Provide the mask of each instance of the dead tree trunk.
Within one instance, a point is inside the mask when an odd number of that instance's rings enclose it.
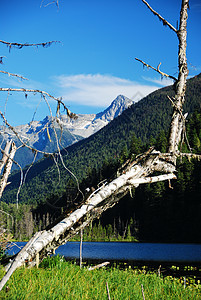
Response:
[[[173,100],[174,110],[170,127],[169,146],[169,153],[177,153],[179,144],[181,140],[182,130],[184,129],[184,125],[185,119],[182,114],[183,106],[185,99],[186,86],[186,82],[188,74],[187,62],[186,53],[186,49],[187,43],[186,45],[187,29],[186,31],[187,25],[187,18],[188,16],[187,11],[189,4],[189,0],[182,0],[182,6],[180,14],[180,25],[177,34],[179,41],[178,63],[179,71],[178,79],[176,83],[176,94]]]
[[[14,156],[17,148],[14,142],[10,141],[6,143],[5,150],[4,150],[2,159],[0,163],[0,172],[4,166],[4,168],[3,173],[0,180],[0,199],[1,197],[3,192],[7,184],[8,177],[10,173],[12,166]],[[10,148],[11,146],[11,150]],[[10,150],[10,154],[9,152]]]
[[[0,172],[1,172],[8,159],[10,149],[12,141],[10,140],[11,141],[7,141],[5,146],[4,151],[2,154],[3,154],[2,158],[0,162]]]
[[[75,210],[60,222],[49,230],[40,231],[37,237],[33,238],[25,248],[11,263],[8,267],[7,273],[0,283],[0,291],[4,285],[16,268],[25,264],[29,264],[33,265],[37,263],[45,256],[53,252],[59,246],[65,243],[81,229],[88,225],[92,220],[98,217],[101,213],[114,205],[133,187],[137,187],[139,184],[174,179],[177,177],[173,174],[176,170],[176,158],[179,154],[178,147],[180,141],[184,123],[184,118],[182,114],[182,107],[185,98],[186,78],[188,74],[186,60],[186,28],[188,0],[182,0],[182,4],[180,18],[180,26],[178,32],[174,27],[151,8],[145,0],[142,0],[149,8],[163,23],[171,28],[178,35],[179,41],[179,75],[176,84],[176,94],[174,99],[171,99],[174,111],[170,128],[169,147],[169,152],[165,154],[156,151],[151,148],[145,153],[138,156],[135,161],[131,162],[124,168],[119,176],[109,183],[106,183],[94,192],[91,195],[79,208]],[[159,70],[160,63],[156,71],[166,76],[167,75]],[[161,174],[157,176],[150,176],[156,172]]]

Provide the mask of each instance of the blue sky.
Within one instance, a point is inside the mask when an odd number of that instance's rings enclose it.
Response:
[[[9,52],[8,48],[0,42],[0,56],[6,56],[3,60],[4,64],[0,66],[0,70],[22,75],[30,81],[22,81],[0,73],[0,87],[19,87],[32,88],[44,90],[52,94],[56,97],[62,97],[69,109],[76,113],[96,113],[101,111],[109,105],[116,96],[122,94],[137,101],[140,97],[145,96],[154,90],[171,83],[169,80],[162,80],[158,74],[151,70],[143,69],[142,65],[133,58],[137,57],[156,67],[161,62],[161,70],[172,75],[177,76],[177,63],[178,41],[175,33],[161,23],[147,8],[140,0],[59,0],[59,9],[53,4],[46,6],[52,0],[44,0],[41,7],[41,0],[1,0],[0,20],[0,39],[8,42],[31,43],[37,43],[55,40],[61,42],[46,49],[42,48],[33,48],[13,49]],[[49,113],[47,108],[40,100],[40,96],[30,96],[26,99],[23,95],[13,93],[8,98],[6,93],[1,92],[0,110],[5,112],[5,102],[8,121],[14,125],[24,124],[30,121],[37,106],[36,120],[42,119]],[[189,75],[193,76],[201,72],[201,58],[200,54],[201,44],[200,34],[201,26],[201,0],[190,0],[190,6],[188,24],[187,56],[189,65]],[[150,0],[149,4],[165,18],[176,27],[179,16],[181,0]],[[56,109],[54,103],[49,101],[54,114]]]

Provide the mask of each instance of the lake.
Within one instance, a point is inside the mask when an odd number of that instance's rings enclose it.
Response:
[[[197,264],[201,265],[201,244],[171,244],[149,243],[116,242],[83,242],[83,260],[109,260],[122,261],[145,262],[151,262],[184,263],[188,263]],[[63,256],[67,259],[79,259],[80,242],[67,242],[65,245],[61,246],[56,250],[56,254],[59,254]],[[21,242],[16,242],[17,246],[12,247],[8,252],[8,254],[14,254],[21,250],[17,247],[21,247],[27,243]]]

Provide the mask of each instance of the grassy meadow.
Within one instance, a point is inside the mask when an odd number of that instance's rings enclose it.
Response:
[[[174,278],[170,276],[164,277],[159,277],[158,273],[148,272],[145,270],[133,270],[129,266],[123,270],[116,267],[108,267],[89,271],[86,266],[81,268],[74,263],[65,261],[62,257],[58,256],[46,259],[40,264],[39,268],[21,268],[16,270],[0,293],[0,299],[13,299],[11,300],[35,299],[39,300],[46,299],[53,300],[74,299],[99,299],[101,300],[108,299],[108,291],[106,287],[106,283],[108,284],[110,297],[112,299],[143,299],[142,287],[143,287],[144,299],[195,299],[201,299],[201,287],[200,282],[186,280],[186,287],[184,287],[183,278]],[[5,275],[2,267],[0,273],[1,278]]]

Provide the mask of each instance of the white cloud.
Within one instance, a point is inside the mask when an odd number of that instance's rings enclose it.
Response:
[[[7,86],[19,88],[20,87],[44,90],[56,97],[62,96],[63,101],[69,106],[87,106],[93,108],[104,108],[110,105],[113,100],[119,95],[121,94],[135,101],[136,102],[160,87],[172,84],[172,81],[165,79],[161,81],[154,78],[142,78],[149,83],[147,84],[142,84],[130,80],[109,75],[95,74],[80,74],[76,75],[62,75],[53,77],[47,83],[43,83],[32,80],[24,81],[10,77],[5,76],[5,78],[0,80],[0,83]],[[20,95],[16,95],[15,102],[24,107],[33,108],[37,105],[40,100],[40,95],[34,97],[31,93],[28,98],[29,101],[25,100],[24,95],[20,93]]]
[[[109,75],[93,74],[80,74],[76,75],[71,75],[73,76],[63,75],[57,76],[53,78],[54,83],[57,87],[59,89],[59,93],[62,97],[65,102],[89,106],[100,107],[105,107],[109,105],[117,96],[121,94],[136,101],[137,101],[144,97],[153,91],[159,88],[157,85],[143,85],[133,81],[126,79],[124,79]]]

